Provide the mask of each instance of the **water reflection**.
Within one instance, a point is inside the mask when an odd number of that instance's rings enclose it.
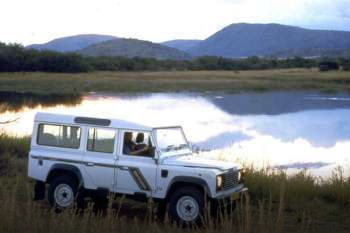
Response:
[[[18,92],[0,91],[0,113],[8,111],[21,111],[24,107],[31,108],[35,108],[39,106],[39,105],[47,107],[54,106],[61,104],[69,105],[74,106],[81,103],[82,97],[80,94],[42,94],[27,92]]]
[[[247,140],[251,139],[252,137],[242,132],[236,131],[233,131],[229,132],[224,132],[219,134],[212,137],[207,138],[206,140],[202,141],[196,143],[196,150],[211,150],[217,148],[223,148],[231,146],[234,143],[238,143]]]
[[[318,92],[310,92],[296,91],[294,92],[277,92],[255,93],[245,93],[234,95],[234,99],[231,95],[214,96],[211,101],[213,102],[223,110],[232,114],[245,115],[255,115],[259,114],[270,115],[274,115],[310,110],[331,109],[350,108],[350,95],[346,93],[339,93],[331,95],[316,93]]]
[[[306,140],[315,147],[333,147],[337,142],[349,140],[350,136],[350,109],[335,109],[333,110],[319,110],[305,111],[294,113],[284,114],[276,116],[250,116],[244,119],[249,120],[252,124],[251,128],[265,135],[271,135],[275,138],[278,138],[285,142],[292,142],[300,138]]]
[[[298,169],[302,168],[311,169],[316,169],[331,165],[331,163],[319,162],[310,162],[306,163],[300,162],[295,162],[297,163],[292,163],[283,165],[275,166],[275,168],[282,169]]]
[[[0,120],[9,119],[20,117],[19,121],[3,126],[3,130],[16,134],[30,134],[32,129],[32,123],[35,113],[39,111],[85,115],[108,118],[118,118],[152,126],[183,125],[188,137],[197,148],[210,151],[204,152],[201,156],[215,157],[232,161],[239,160],[246,163],[252,163],[257,166],[267,165],[292,169],[309,168],[312,173],[316,175],[330,174],[331,169],[340,165],[350,170],[348,166],[350,155],[350,101],[350,97],[342,93],[342,98],[338,100],[331,96],[317,96],[317,108],[310,107],[309,101],[316,101],[310,97],[316,98],[314,93],[284,93],[288,96],[292,96],[284,106],[280,103],[273,107],[270,93],[265,103],[265,94],[261,94],[259,104],[240,108],[243,104],[238,101],[242,100],[246,105],[252,104],[243,97],[248,94],[200,96],[192,94],[154,94],[135,96],[120,96],[92,94],[84,97],[79,105],[75,106],[58,105],[54,107],[27,107],[18,112],[7,111],[0,115]],[[258,93],[254,95],[246,98],[258,98]],[[235,103],[241,103],[235,107]],[[264,113],[265,105],[267,109]]]

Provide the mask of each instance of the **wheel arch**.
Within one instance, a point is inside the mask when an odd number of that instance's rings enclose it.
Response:
[[[175,190],[178,188],[185,186],[193,186],[200,189],[206,196],[211,197],[212,197],[209,187],[206,181],[200,178],[195,177],[181,176],[177,176],[179,177],[174,177],[170,182],[167,189],[165,198],[168,199],[170,194]]]
[[[84,185],[83,179],[82,175],[80,171],[76,166],[68,164],[54,164],[50,169],[49,171],[46,179],[46,183],[50,183],[55,177],[62,175],[66,175],[72,177],[77,183],[77,185],[83,187]]]

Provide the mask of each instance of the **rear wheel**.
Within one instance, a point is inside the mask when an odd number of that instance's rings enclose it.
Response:
[[[194,187],[184,187],[180,189],[175,191],[171,196],[169,200],[169,209],[171,217],[177,222],[182,225],[200,224],[201,216],[203,212],[204,204],[204,194],[198,189]]]
[[[75,202],[78,188],[78,186],[76,182],[72,177],[68,176],[58,176],[51,182],[49,186],[48,195],[49,203],[54,207],[61,210],[69,207],[73,206],[74,202]]]

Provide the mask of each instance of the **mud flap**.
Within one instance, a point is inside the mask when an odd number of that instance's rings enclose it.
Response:
[[[45,187],[45,183],[40,181],[36,181],[34,188],[34,201],[41,200],[45,199],[45,191],[46,191]]]

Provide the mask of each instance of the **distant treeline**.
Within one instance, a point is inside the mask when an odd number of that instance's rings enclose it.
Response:
[[[143,58],[137,57],[133,58],[119,57],[84,57],[76,53],[62,53],[50,51],[39,51],[32,49],[27,49],[20,45],[16,44],[8,44],[0,43],[0,72],[40,71],[47,72],[74,72],[103,71],[160,71],[183,70],[253,70],[270,69],[293,68],[309,68],[318,67],[322,71],[342,69],[345,70],[350,70],[350,58],[340,58],[334,59],[326,58],[308,59],[297,57],[284,59],[251,57],[242,59],[230,59],[221,57],[209,56],[198,57],[191,60],[158,60],[151,58]]]

